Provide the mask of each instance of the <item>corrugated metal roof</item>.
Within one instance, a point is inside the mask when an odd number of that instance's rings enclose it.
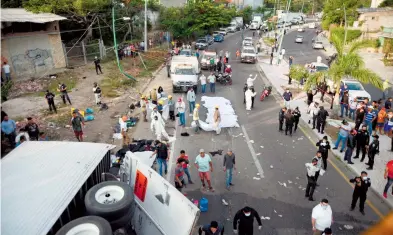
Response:
[[[38,14],[31,12],[24,10],[26,9],[20,8],[2,8],[1,11],[1,22],[23,22],[40,23],[44,23],[63,20],[66,20],[67,18],[54,14],[50,13],[38,13]]]
[[[26,234],[33,235],[39,235],[46,234],[76,194],[85,181],[91,174],[108,151],[115,147],[109,144],[49,141],[47,142],[28,141],[18,147],[1,160],[1,234],[6,235]]]

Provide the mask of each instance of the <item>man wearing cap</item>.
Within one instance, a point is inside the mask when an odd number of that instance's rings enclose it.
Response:
[[[37,140],[38,142],[39,134],[39,128],[37,124],[35,123],[31,117],[28,117],[27,120],[28,122],[25,127],[25,131],[27,131],[29,136],[30,140]]]
[[[217,224],[219,223],[215,221],[211,221],[211,223],[207,225],[200,227],[198,231],[199,235],[203,235],[202,234],[204,231],[204,235],[223,235],[224,233],[224,226]]]
[[[316,186],[316,177],[315,179],[316,171],[317,173],[320,169],[317,167],[318,161],[316,158],[312,158],[312,163],[307,163],[305,164],[307,171],[307,184],[305,197],[309,197],[309,201],[314,201],[313,196],[314,191]]]
[[[179,115],[179,120],[180,124],[178,125],[183,126],[185,126],[185,104],[181,97],[180,98],[179,96],[178,101],[176,104],[176,108]]]
[[[199,110],[200,106],[201,105],[197,104],[196,103],[195,108],[193,112],[193,120],[195,123],[196,124],[195,129],[195,133],[199,133]]]
[[[223,164],[223,169],[225,173],[226,171],[226,187],[228,191],[230,188],[230,186],[233,186],[232,181],[233,168],[236,172],[235,159],[235,155],[231,149],[229,149],[227,153],[224,155]]]
[[[349,180],[350,183],[354,183],[354,189],[352,197],[352,201],[350,210],[353,211],[356,205],[358,199],[360,199],[359,206],[360,212],[364,215],[365,215],[364,210],[364,205],[367,197],[367,193],[368,189],[371,185],[370,178],[368,178],[368,176],[367,172],[363,171],[362,171],[360,176],[354,178]]]
[[[175,112],[174,114],[175,108],[175,104],[173,100],[171,95],[169,95],[168,98],[168,105],[167,103],[169,110],[169,119],[173,121],[175,121]]]
[[[214,119],[214,125],[216,129],[216,134],[219,135],[221,131],[220,123],[221,121],[221,117],[219,109],[219,105],[215,106]]]
[[[261,230],[262,228],[262,224],[261,219],[257,211],[254,209],[250,207],[246,206],[238,211],[235,215],[233,222],[233,229],[235,234],[244,235],[253,235],[253,228],[254,218],[257,220],[258,224],[258,229]]]
[[[311,218],[312,216],[312,225],[313,235],[322,235],[326,228],[330,228],[332,224],[333,220],[332,211],[327,199],[322,199],[320,203],[313,208]]]
[[[195,164],[195,166],[198,170],[202,185],[202,189],[204,190],[206,189],[205,180],[207,181],[209,188],[210,191],[214,192],[214,190],[212,186],[211,185],[211,179],[209,171],[212,172],[213,172],[213,166],[210,155],[206,154],[205,153],[204,149],[200,149],[200,153],[196,158],[194,166]]]
[[[194,108],[195,108],[195,104],[196,96],[194,91],[192,87],[190,88],[189,89],[187,93],[187,100],[189,104],[189,108],[190,116],[194,115],[193,114]]]
[[[376,154],[379,154],[379,136],[376,134],[374,134],[373,137],[373,141],[370,143],[368,151],[368,163],[365,164],[370,166],[366,169],[368,170],[373,170],[374,163],[374,159]]]
[[[253,79],[252,74],[250,74],[248,79],[247,80],[247,87],[250,88],[254,86],[254,82],[256,79],[257,75],[256,74],[254,78]]]

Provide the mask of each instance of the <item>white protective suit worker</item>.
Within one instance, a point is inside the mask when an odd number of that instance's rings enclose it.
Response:
[[[246,110],[249,110],[247,111],[251,110],[252,102],[252,97],[256,95],[256,94],[254,91],[253,93],[251,89],[247,89],[246,93],[245,91],[246,106]]]
[[[170,139],[165,129],[165,123],[160,113],[158,112],[157,107],[154,107],[153,111],[151,114],[151,131],[155,133],[157,138],[157,140],[162,141],[162,137],[166,138],[168,140]]]
[[[247,80],[247,84],[248,88],[253,87],[254,86],[254,82],[256,79],[257,75],[256,74],[254,78],[252,78],[252,74],[250,74],[248,79]]]

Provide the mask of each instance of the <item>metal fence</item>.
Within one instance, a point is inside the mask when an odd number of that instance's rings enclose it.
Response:
[[[101,40],[95,40],[88,43],[83,42],[82,40],[81,42],[76,44],[68,45],[63,44],[64,52],[66,56],[66,66],[69,67],[76,67],[83,66],[89,63],[93,62],[95,57],[102,59],[106,54],[105,46]]]

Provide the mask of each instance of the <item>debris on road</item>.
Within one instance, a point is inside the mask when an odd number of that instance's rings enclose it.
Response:
[[[254,140],[251,140],[248,142],[253,143],[254,143]]]
[[[264,220],[270,220],[270,217],[267,217],[261,216],[261,219]]]
[[[254,180],[260,180],[262,178],[258,177],[253,177]]]
[[[351,225],[344,225],[344,228],[348,230],[352,230],[353,228],[353,226]]]
[[[229,205],[228,202],[225,201],[225,199],[222,199],[222,201],[223,205],[228,206]]]
[[[288,179],[288,183],[291,184],[293,182],[289,180]]]
[[[261,153],[257,153],[256,156],[262,155],[261,154]]]
[[[301,179],[298,177],[296,177],[296,179]]]
[[[273,169],[273,165],[270,165],[270,168]]]
[[[282,217],[282,215],[277,215],[280,217]]]
[[[264,148],[264,146],[259,146],[262,148]]]
[[[274,209],[274,213],[277,213],[276,209],[275,211]]]

